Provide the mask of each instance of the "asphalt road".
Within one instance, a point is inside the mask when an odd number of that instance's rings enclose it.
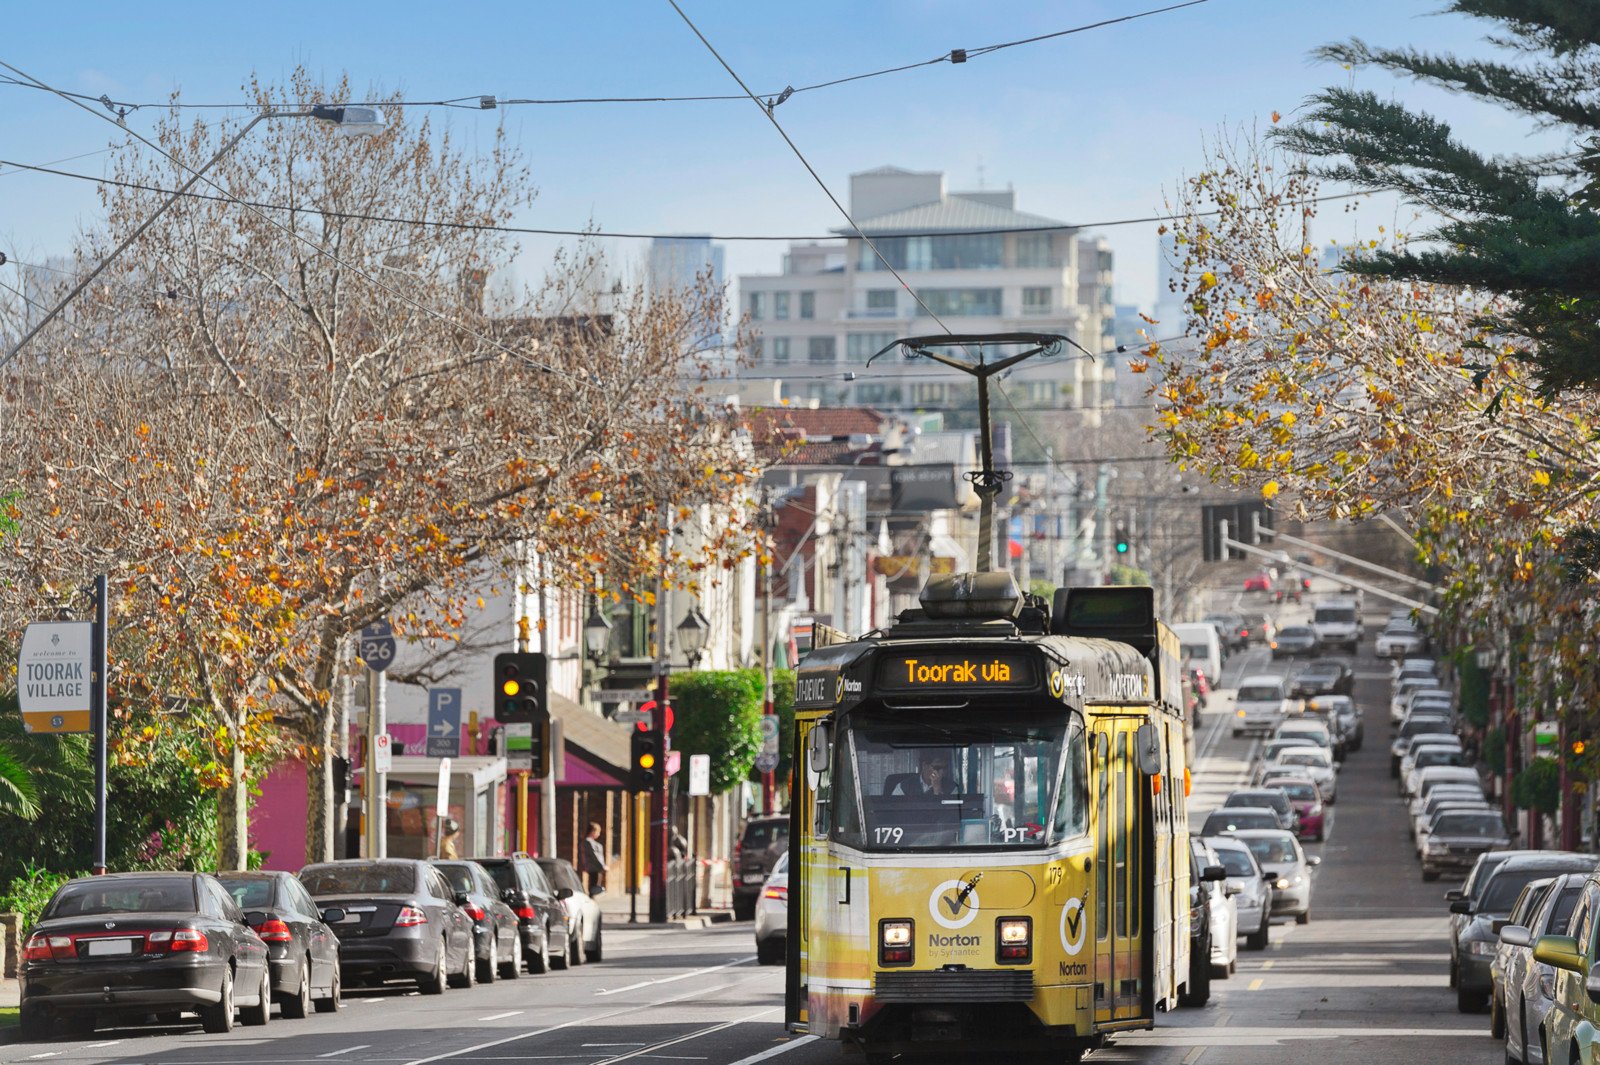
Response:
[[[65,1042],[0,1045],[0,1061],[145,1065],[323,1065],[558,1062],[595,1065],[633,1061],[746,1065],[775,1059],[785,1065],[860,1062],[830,1043],[788,1037],[781,1028],[782,972],[755,964],[749,924],[688,931],[607,926],[605,962],[431,998],[400,992],[354,991],[341,1013],[212,1036],[195,1026],[107,1031]],[[1367,744],[1345,762],[1328,842],[1308,848],[1325,859],[1316,871],[1311,924],[1276,923],[1266,952],[1240,951],[1237,974],[1214,985],[1210,1005],[1162,1016],[1155,1031],[1122,1036],[1087,1060],[1180,1065],[1387,1063],[1468,1065],[1501,1060],[1500,1046],[1487,1035],[1487,1015],[1461,1016],[1447,985],[1445,883],[1423,884],[1388,768],[1387,666],[1370,657],[1370,640],[1357,664],[1356,699],[1366,708]],[[1246,777],[1255,741],[1230,737],[1228,698],[1215,698],[1198,739],[1194,813],[1200,817]],[[1231,659],[1224,680],[1252,672],[1286,672],[1259,648]]]

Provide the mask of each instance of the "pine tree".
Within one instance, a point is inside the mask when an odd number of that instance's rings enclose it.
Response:
[[[1278,135],[1286,148],[1328,161],[1317,168],[1323,176],[1375,191],[1397,191],[1442,220],[1418,243],[1350,263],[1352,269],[1384,277],[1465,286],[1507,298],[1508,308],[1484,319],[1483,325],[1533,365],[1547,393],[1570,388],[1600,389],[1600,0],[1451,0],[1446,11],[1490,21],[1495,29],[1487,39],[1504,51],[1509,62],[1472,60],[1410,49],[1378,49],[1356,39],[1319,48],[1317,56],[1344,64],[1380,67],[1503,107],[1529,120],[1530,129],[1552,129],[1568,135],[1572,147],[1543,156],[1492,156],[1458,140],[1447,123],[1370,92],[1332,87],[1310,98],[1308,113]]]

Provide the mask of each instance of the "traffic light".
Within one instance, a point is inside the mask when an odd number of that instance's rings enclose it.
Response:
[[[502,723],[526,723],[541,724],[549,721],[547,694],[547,659],[543,653],[508,652],[495,655],[493,667],[495,718]]]
[[[652,792],[660,779],[661,763],[660,743],[657,732],[653,729],[645,730],[635,729],[631,731],[630,789],[637,792]]]
[[[1575,739],[1570,742],[1570,751],[1573,756],[1582,756],[1586,750],[1586,742],[1581,739]]]
[[[1114,542],[1115,550],[1118,555],[1124,555],[1128,553],[1130,549],[1129,535],[1126,526],[1120,524],[1115,527]]]

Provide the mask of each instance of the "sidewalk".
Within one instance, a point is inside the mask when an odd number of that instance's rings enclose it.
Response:
[[[17,979],[0,977],[0,1008],[16,1008],[20,1003],[20,986]]]
[[[700,907],[695,913],[672,919],[663,926],[649,924],[650,898],[647,888],[632,896],[626,892],[614,892],[609,890],[594,898],[601,908],[606,926],[613,929],[632,927],[643,929],[647,928],[700,929],[734,920],[731,909],[724,907]],[[630,913],[637,913],[637,924],[630,925]]]

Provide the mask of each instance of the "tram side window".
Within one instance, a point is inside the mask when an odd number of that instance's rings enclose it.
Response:
[[[1081,724],[1074,724],[1067,742],[1053,825],[1055,839],[1060,840],[1082,834],[1087,830],[1088,796],[1087,752],[1086,734]]]

